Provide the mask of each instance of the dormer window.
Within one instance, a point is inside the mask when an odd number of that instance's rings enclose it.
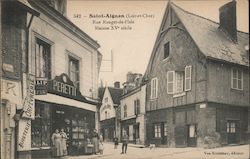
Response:
[[[169,56],[170,52],[170,42],[168,42],[164,44],[164,59],[165,59]]]

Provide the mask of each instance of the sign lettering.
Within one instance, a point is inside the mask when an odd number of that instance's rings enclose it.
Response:
[[[24,101],[24,106],[23,108],[24,112],[22,116],[22,117],[32,119],[36,118],[35,117],[35,97],[34,99],[35,93],[35,76],[33,75],[29,75],[28,90],[27,96],[26,97]]]
[[[57,81],[54,80],[53,83],[53,90],[66,94],[74,96],[78,95],[76,93],[76,88],[73,86]]]

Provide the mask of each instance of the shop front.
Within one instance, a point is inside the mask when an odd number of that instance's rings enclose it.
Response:
[[[113,142],[113,140],[116,134],[115,133],[115,118],[110,118],[112,119],[108,119],[101,121],[100,120],[100,125],[101,131],[103,138],[103,140],[109,142]]]
[[[68,137],[67,144],[68,155],[82,155],[90,153],[87,149],[87,140],[90,139],[91,141],[91,132],[95,129],[95,125],[96,107],[97,103],[88,100],[80,93],[69,79],[66,74],[62,74],[61,76],[57,76],[54,80],[48,82],[48,93],[45,95],[37,95],[35,98],[35,119],[31,121],[31,154],[32,158],[42,158],[40,157],[48,158],[51,154],[51,150],[52,144],[51,137],[53,133],[57,128],[59,130],[64,129]]]

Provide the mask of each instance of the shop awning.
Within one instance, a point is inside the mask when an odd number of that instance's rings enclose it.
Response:
[[[97,108],[96,110],[96,105],[91,104],[78,101],[73,99],[67,98],[60,96],[48,93],[49,94],[43,95],[39,95],[35,96],[36,101],[37,100],[53,103],[59,104],[66,105],[70,107],[74,107],[83,109],[91,111],[96,112]]]

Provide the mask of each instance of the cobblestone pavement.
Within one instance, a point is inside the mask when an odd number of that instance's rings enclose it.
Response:
[[[149,148],[143,148],[133,147],[129,146],[128,149],[127,154],[120,154],[121,152],[121,143],[118,147],[118,149],[114,149],[113,144],[107,143],[104,144],[105,147],[103,155],[98,154],[96,155],[74,156],[69,156],[62,158],[65,159],[250,159],[249,156],[249,149],[250,149],[249,145],[233,146],[212,149],[194,148],[155,148],[150,150]]]

